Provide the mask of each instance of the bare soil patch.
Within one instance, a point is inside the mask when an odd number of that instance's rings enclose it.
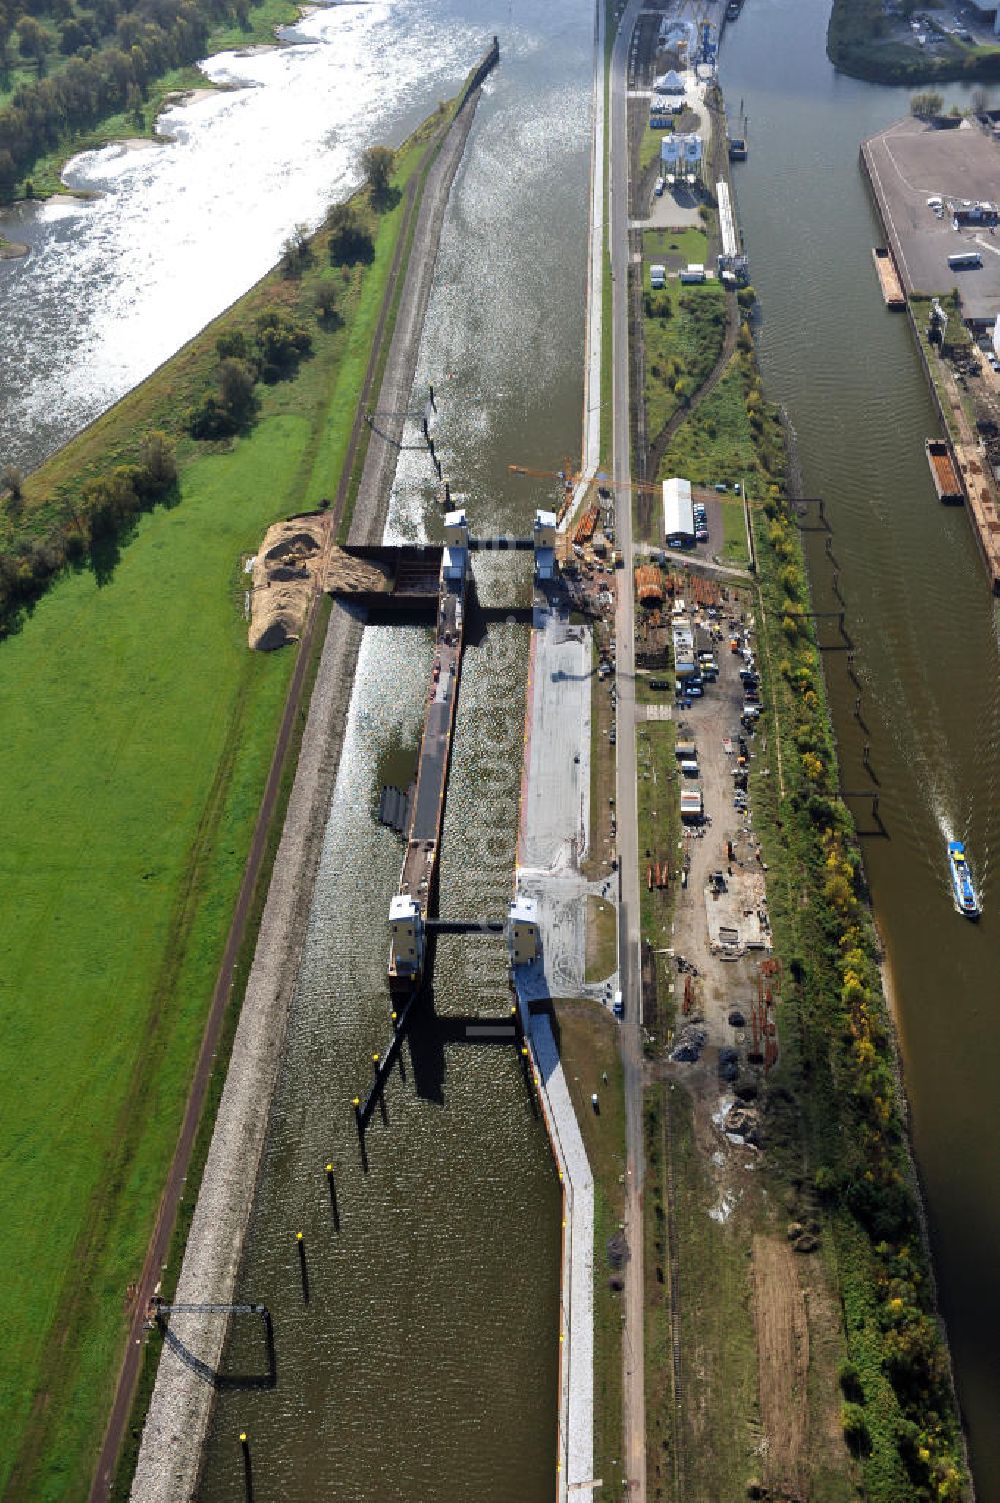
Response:
[[[766,1476],[772,1489],[780,1489],[780,1496],[798,1499],[805,1496],[803,1489],[808,1428],[807,1388],[809,1369],[809,1329],[805,1301],[799,1279],[797,1257],[790,1247],[777,1237],[758,1235],[752,1238],[754,1313],[757,1341],[760,1402]]]

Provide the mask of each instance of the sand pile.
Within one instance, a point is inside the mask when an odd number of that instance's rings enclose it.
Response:
[[[266,651],[274,650],[299,639],[312,593],[314,576],[320,563],[328,523],[326,517],[303,517],[276,524],[269,529],[254,564],[251,600],[251,618],[248,636],[251,649]]]

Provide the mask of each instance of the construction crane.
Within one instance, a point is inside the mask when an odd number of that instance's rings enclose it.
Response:
[[[555,472],[511,463],[508,467],[509,472],[532,478],[557,479],[562,483],[567,490],[573,489],[577,483],[582,477],[574,472],[568,459],[564,469]]]
[[[560,479],[568,491],[575,488],[577,483],[583,481],[586,477],[568,470],[553,472],[510,463],[507,470],[511,473],[536,478]],[[603,490],[625,490],[661,494],[662,482],[645,482],[641,481],[617,482],[601,472],[593,476],[593,483]],[[703,485],[700,489],[713,491],[713,498],[722,503],[744,505],[743,485],[735,494],[717,492],[712,485]],[[751,508],[758,509],[763,503],[756,501],[749,501]]]
[[[585,481],[586,477],[577,472],[573,472],[570,468],[554,472],[510,463],[508,472],[535,478],[559,479],[567,489],[573,489],[577,484]],[[613,482],[609,476],[598,474],[593,477],[593,482],[600,488],[611,490],[623,488],[659,492],[659,485],[644,482],[633,482],[627,486],[624,482]]]

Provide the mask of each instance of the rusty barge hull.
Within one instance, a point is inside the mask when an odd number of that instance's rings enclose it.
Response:
[[[903,311],[906,306],[906,299],[891,251],[886,247],[876,247],[871,250],[879,281],[883,299],[887,308],[894,311]]]
[[[947,440],[928,438],[925,442],[925,451],[938,499],[945,504],[962,504],[965,499],[964,489]]]

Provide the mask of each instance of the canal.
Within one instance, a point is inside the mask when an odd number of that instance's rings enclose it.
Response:
[[[421,627],[371,626],[366,630],[289,1036],[238,1293],[274,1302],[279,1377],[276,1391],[222,1393],[217,1402],[200,1496],[208,1503],[238,1497],[243,1484],[238,1432],[253,1436],[255,1497],[288,1500],[404,1497],[411,1502],[549,1500],[556,1481],[560,1193],[546,1138],[511,1046],[456,1044],[444,1037],[449,1013],[507,1014],[510,1004],[504,953],[497,940],[449,937],[438,942],[432,1016],[417,1023],[387,1095],[387,1122],[376,1113],[369,1131],[367,1173],[360,1161],[349,1100],[370,1078],[371,1056],[388,1038],[386,913],[398,879],[403,846],[374,818],[380,782],[406,779],[422,721],[432,639]],[[415,400],[434,382],[439,412],[434,439],[456,491],[465,491],[475,532],[526,532],[537,496],[507,472],[515,460],[555,469],[580,442],[592,16],[577,0],[550,6],[532,35],[515,31],[482,101],[449,206],[416,378]],[[503,918],[513,881],[528,639],[522,608],[530,603],[530,564],[509,554],[476,556],[479,607],[470,613],[443,844],[440,911],[455,918]],[[404,450],[387,521],[390,539],[440,537],[441,515],[427,454]],[[253,1370],[255,1331],[234,1338],[226,1359],[232,1372]],[[339,1230],[334,1228],[322,1167],[336,1164]],[[310,1286],[303,1301],[294,1235],[304,1231]]]
[[[1000,1371],[995,1356],[1000,1327],[1000,1290],[992,1258],[1000,1239],[993,1104],[1000,1052],[996,1015],[1000,938],[997,873],[1000,665],[997,616],[965,513],[936,502],[922,447],[938,425],[905,318],[884,310],[869,251],[882,237],[857,160],[860,141],[908,111],[909,91],[872,86],[836,74],[825,55],[827,0],[751,0],[726,34],[720,73],[731,117],[743,101],[749,118],[750,160],[735,167],[739,212],[763,309],[759,354],[770,395],[784,403],[794,431],[807,496],[824,496],[834,529],[832,543],[862,684],[863,729],[855,717],[856,695],[843,653],[827,654],[826,669],[846,788],[872,787],[862,761],[866,741],[890,838],[864,840],[866,866],[891,969],[917,1160],[925,1192],[942,1307],[947,1321],[979,1498],[985,1503],[1000,1499]],[[977,928],[953,910],[945,860],[946,838],[965,838],[982,887],[985,915]],[[830,561],[819,544],[810,559],[816,609],[837,609]],[[946,88],[947,103],[968,104],[966,90]]]

